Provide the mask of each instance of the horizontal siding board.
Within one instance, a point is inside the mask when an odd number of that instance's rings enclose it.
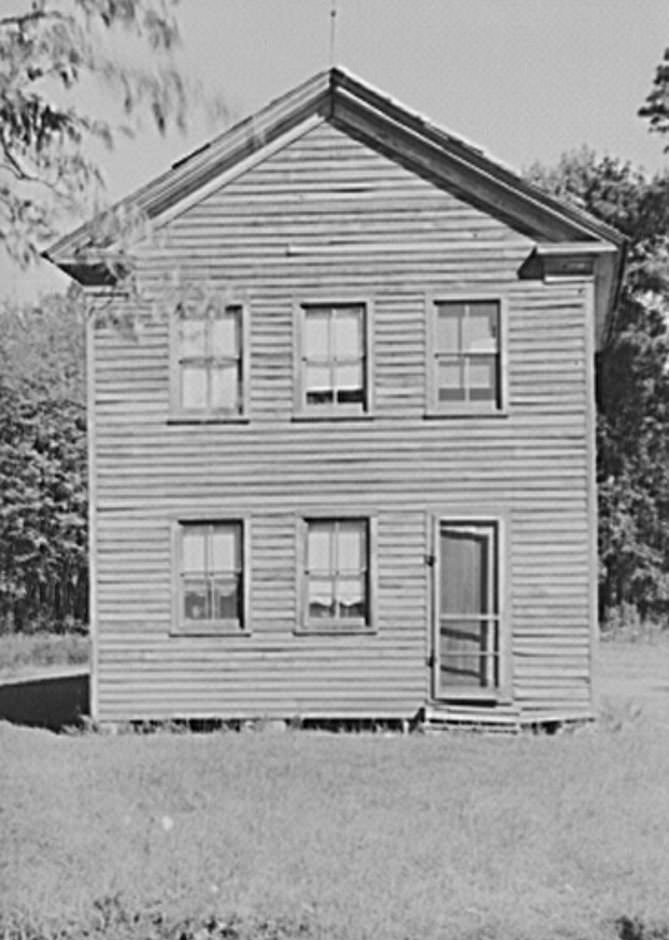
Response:
[[[517,278],[533,243],[511,229],[325,124],[311,131],[174,219],[162,230],[160,247],[139,252],[139,278],[147,300],[131,310],[139,326],[134,337],[108,320],[129,312],[118,300],[97,316],[95,393],[98,533],[99,701],[101,718],[292,716],[410,717],[429,695],[430,543],[426,518],[442,508],[494,517],[502,505],[508,514],[507,565],[511,585],[507,621],[515,700],[526,714],[587,713],[589,705],[587,600],[589,591],[587,505],[585,285],[578,282],[545,284]],[[250,421],[246,424],[168,424],[169,364],[166,279],[177,269],[184,283],[199,282],[243,299],[250,313]],[[507,298],[509,414],[503,418],[426,418],[426,298],[466,289],[472,297],[485,290]],[[377,632],[370,636],[296,636],[296,523],[301,514],[340,507],[378,514]],[[294,422],[293,304],[303,299],[337,297],[344,288],[348,296],[374,300],[374,412],[370,421]],[[170,636],[170,519],[192,513],[223,517],[244,512],[251,528],[251,636]]]

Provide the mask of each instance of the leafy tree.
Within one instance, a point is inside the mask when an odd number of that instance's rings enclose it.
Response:
[[[629,239],[627,267],[619,301],[610,325],[609,334],[597,360],[598,449],[597,464],[599,506],[600,614],[604,616],[615,607],[634,606],[642,618],[661,615],[669,606],[669,175],[650,177],[622,161],[611,157],[597,158],[593,152],[585,149],[564,156],[553,170],[534,166],[529,172],[530,178],[544,189],[584,209],[617,228]]]
[[[669,48],[666,48],[661,62],[657,67],[651,90],[647,96],[644,104],[639,110],[638,115],[649,120],[651,132],[665,134],[669,133]],[[669,143],[663,148],[669,152]]]
[[[171,124],[184,128],[188,103],[204,101],[202,94],[195,95],[175,64],[174,52],[179,42],[178,25],[172,10],[178,0],[34,0],[30,3],[11,0],[16,11],[0,16],[0,242],[11,257],[25,265],[34,258],[38,244],[53,237],[59,216],[72,215],[101,188],[102,178],[95,156],[95,143],[111,147],[119,133],[132,133],[146,116],[162,134]],[[86,109],[81,103],[92,87],[107,91],[109,99],[121,106],[117,121]],[[148,47],[150,55],[124,55],[123,46]]]
[[[84,298],[74,287],[66,295],[58,294],[47,295],[34,305],[20,305],[8,302],[0,307],[0,374],[5,384],[32,398],[49,397],[59,401],[68,400],[80,407],[85,406],[85,338],[84,334],[85,314]]]
[[[31,629],[42,626],[60,629],[83,623],[87,615],[87,552],[86,436],[83,370],[83,307],[74,297],[52,296],[32,309],[6,305],[0,313],[0,442],[0,629]]]

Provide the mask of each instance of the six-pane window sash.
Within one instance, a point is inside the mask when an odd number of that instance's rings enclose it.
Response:
[[[225,629],[242,631],[245,627],[243,605],[243,567],[242,522],[198,523],[181,523],[179,552],[180,566],[179,615],[180,627],[188,631]]]
[[[498,587],[497,525],[442,522],[440,528],[439,643],[439,680],[441,692],[446,694],[471,691],[494,690],[500,686],[500,623]]]
[[[364,412],[367,406],[366,371],[366,309],[364,304],[328,305],[307,305],[302,308],[303,318],[301,342],[301,364],[303,397],[302,406],[308,410],[343,411]]]
[[[242,321],[242,306],[234,305],[221,308],[210,307],[200,313],[191,312],[181,307],[179,311],[177,345],[179,411],[198,414],[242,415],[244,408],[244,393]]]
[[[500,302],[493,300],[451,301],[437,301],[435,308],[435,330],[433,379],[435,387],[436,407],[441,410],[464,408],[470,410],[501,410],[500,311]]]
[[[367,628],[370,622],[369,573],[369,529],[367,519],[313,519],[306,521],[306,535],[304,585],[306,616],[306,626],[316,629],[338,629],[346,630]]]

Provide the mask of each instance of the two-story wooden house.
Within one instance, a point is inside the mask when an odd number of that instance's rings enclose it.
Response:
[[[311,79],[191,155],[123,203],[150,219],[154,236],[138,240],[130,254],[139,295],[114,294],[115,244],[101,244],[93,223],[54,244],[47,256],[101,298],[90,301],[142,327],[134,339],[104,317],[91,316],[88,334],[93,714],[100,721],[274,717],[408,719],[420,712],[452,720],[533,723],[587,718],[593,714],[593,661],[596,643],[596,536],[594,356],[616,294],[622,263],[622,238],[596,220],[546,196],[489,157],[337,68]],[[172,302],[164,286],[176,271],[184,292]]]

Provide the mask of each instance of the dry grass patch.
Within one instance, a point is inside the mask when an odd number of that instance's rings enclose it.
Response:
[[[237,935],[324,937],[345,940],[426,940],[450,938],[596,938],[616,936],[615,920],[625,914],[659,922],[665,914],[669,866],[669,739],[636,725],[619,731],[517,739],[461,735],[426,736],[320,735],[306,733],[59,737],[0,724],[2,812],[0,816],[0,914],[5,926],[67,931],[74,937],[96,926],[108,936],[148,936],[211,916],[240,925]],[[111,911],[106,925],[100,910]],[[150,919],[160,913],[160,928]]]
[[[0,634],[0,677],[20,674],[56,666],[89,665],[89,638],[84,635],[72,633],[60,634],[45,632],[31,634]]]
[[[645,721],[650,721],[669,730],[669,630],[648,635],[640,640],[628,640],[617,637],[608,638],[601,643],[599,656],[600,676],[599,684],[603,707],[608,712],[624,713],[630,716],[637,714]]]

